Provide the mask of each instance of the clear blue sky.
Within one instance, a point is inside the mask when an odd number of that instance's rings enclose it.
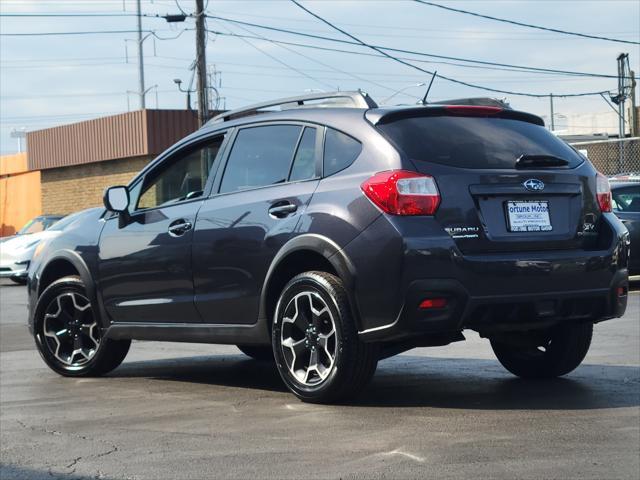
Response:
[[[136,46],[134,33],[90,35],[0,37],[0,148],[3,154],[17,150],[17,141],[9,137],[10,129],[23,127],[33,130],[138,108],[138,96],[126,92],[138,90]],[[632,70],[639,71],[640,47],[549,33],[446,11],[408,1],[317,1],[303,1],[308,8],[370,43],[435,54],[557,69],[615,74],[617,54],[630,52]],[[228,108],[314,89],[365,89],[380,101],[403,87],[430,80],[426,75],[386,59],[276,45],[264,40],[245,41],[211,34],[207,46],[207,64],[220,71],[221,93]],[[640,1],[622,1],[480,1],[439,2],[449,6],[560,29],[638,41],[640,37]],[[194,20],[169,26],[163,19],[143,18],[143,30],[153,30],[160,37],[174,37],[186,28],[178,38],[170,40],[149,39],[144,43],[146,87],[157,85],[147,96],[147,108],[184,108],[185,96],[177,91],[173,78],[180,78],[187,84],[195,51]],[[616,79],[574,77],[471,68],[442,63],[420,63],[423,67],[460,80],[507,90],[556,94],[616,89]],[[338,38],[345,38],[287,1],[208,1],[208,14]],[[136,30],[135,16],[104,16],[94,17],[0,17],[0,33],[59,32],[107,30]],[[1,14],[22,13],[135,13],[135,0],[0,0]],[[465,96],[505,96],[515,108],[547,115],[549,100],[503,95],[494,95],[437,79],[430,96],[433,100]],[[372,53],[366,49],[340,45],[208,19],[209,29]],[[556,111],[563,114],[608,111],[605,101],[597,97],[556,100]],[[176,2],[169,0],[142,0],[144,14],[178,13]],[[423,89],[412,87],[393,101],[412,103]],[[191,13],[196,3],[192,0],[179,0],[180,8]]]

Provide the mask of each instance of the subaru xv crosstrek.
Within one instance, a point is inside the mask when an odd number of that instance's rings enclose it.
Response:
[[[102,375],[116,368],[125,358],[132,339],[233,344],[251,358],[273,362],[288,389],[305,402],[341,402],[361,391],[373,375],[379,360],[416,347],[441,346],[464,339],[463,331],[470,328],[489,340],[500,363],[513,374],[529,379],[565,375],[580,364],[589,349],[594,323],[618,317],[625,312],[628,288],[628,232],[612,212],[610,184],[585,157],[546,130],[541,118],[503,106],[478,102],[380,108],[363,92],[338,92],[285,99],[224,113],[160,155],[126,186],[114,186],[105,191],[104,207],[78,215],[62,234],[39,245],[29,271],[29,326],[43,360],[58,374],[73,377]]]

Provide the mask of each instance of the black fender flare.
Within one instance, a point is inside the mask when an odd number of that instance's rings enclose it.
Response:
[[[40,284],[43,275],[52,264],[57,261],[65,261],[71,264],[77,270],[80,277],[85,286],[90,302],[97,307],[94,311],[98,313],[99,320],[103,328],[109,327],[104,320],[106,317],[101,304],[98,299],[96,283],[84,259],[75,251],[65,249],[57,251],[43,263],[38,276],[37,295],[40,296],[44,290]]]
[[[343,282],[349,296],[357,324],[359,324],[359,317],[357,314],[357,305],[354,299],[354,292],[356,276],[355,271],[355,267],[339,245],[328,237],[317,234],[302,234],[291,239],[282,247],[274,257],[269,267],[264,281],[260,299],[259,319],[267,321],[267,297],[268,287],[274,273],[282,262],[291,254],[297,251],[303,250],[312,251],[321,255],[331,264]]]

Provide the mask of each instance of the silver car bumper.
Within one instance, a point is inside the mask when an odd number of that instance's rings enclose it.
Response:
[[[4,265],[0,265],[0,278],[12,278],[10,277],[26,278],[28,270],[29,262],[21,262],[18,264]]]

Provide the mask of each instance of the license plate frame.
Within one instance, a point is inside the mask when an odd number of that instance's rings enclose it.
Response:
[[[550,232],[554,230],[551,221],[549,205],[549,200],[509,200],[505,202],[505,213],[508,233]]]

